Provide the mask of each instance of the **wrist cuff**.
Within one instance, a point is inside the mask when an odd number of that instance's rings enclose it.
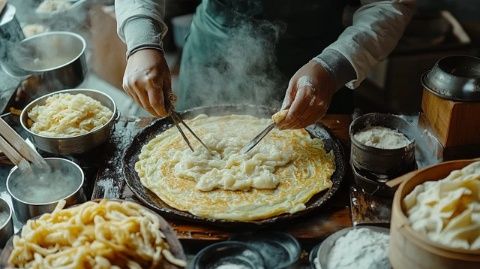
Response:
[[[336,90],[342,87],[348,82],[355,79],[356,75],[355,71],[350,62],[339,52],[332,49],[328,49],[323,51],[320,55],[316,56],[313,60],[320,64],[331,73],[334,78],[336,85]]]
[[[153,48],[158,49],[163,51],[162,42],[163,32],[163,28],[152,20],[147,18],[142,17],[130,20],[125,24],[124,28],[124,32],[127,48],[127,58],[132,54],[137,51],[141,49],[148,48]]]

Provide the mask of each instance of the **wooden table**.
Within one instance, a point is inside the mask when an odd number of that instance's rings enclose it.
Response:
[[[351,181],[351,172],[347,170],[347,176],[338,192],[322,209],[308,217],[297,219],[293,222],[269,226],[268,229],[289,232],[302,242],[314,244],[330,234],[342,228],[352,226],[352,222],[349,205],[350,203],[348,186]],[[133,119],[129,118],[123,118],[118,121],[111,139],[105,147],[111,157],[105,164],[104,168],[99,170],[93,189],[92,199],[104,198],[136,199],[124,181],[121,169],[121,160],[122,152],[132,139],[135,134],[152,122],[152,118]],[[181,241],[209,243],[208,242],[228,239],[233,231],[211,226],[202,225],[166,218],[176,231]],[[322,122],[341,142],[345,149],[349,149],[348,127],[351,121],[351,115],[327,115]]]

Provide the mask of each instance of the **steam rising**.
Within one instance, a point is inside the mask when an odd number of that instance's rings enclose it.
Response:
[[[53,159],[54,160],[49,160],[47,165],[43,167],[35,165],[25,167],[21,167],[13,173],[9,182],[9,188],[14,196],[28,203],[47,203],[56,201],[67,197],[76,191],[80,186],[82,182],[82,176],[77,167],[64,161]]]
[[[38,13],[34,10],[43,2],[40,0],[10,0],[9,3],[16,7],[16,11],[15,16],[22,26],[34,24],[49,30],[56,31],[86,32],[88,29],[86,23],[87,10],[83,5],[61,13]],[[7,59],[7,55],[11,56],[11,51],[17,47],[20,40],[10,40],[0,36],[0,51],[2,51],[1,60],[3,64],[9,66],[13,64],[11,59]]]
[[[204,59],[197,63],[195,59],[185,59],[182,71],[188,79],[188,84],[181,85],[183,89],[180,95],[181,101],[178,105],[183,109],[201,105],[236,104],[253,104],[279,106],[280,102],[284,95],[285,90],[282,86],[282,77],[276,65],[275,47],[282,29],[281,25],[268,22],[254,23],[240,19],[234,28],[228,31],[228,37],[222,37],[218,42],[215,37],[207,41],[213,43],[200,46],[211,50],[198,57],[211,57],[211,59]]]

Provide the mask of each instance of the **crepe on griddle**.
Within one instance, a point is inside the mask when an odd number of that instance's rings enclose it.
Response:
[[[202,115],[186,122],[198,134],[211,150],[209,154],[191,135],[189,139],[193,144],[195,152],[190,151],[176,128],[172,128],[158,135],[143,147],[139,156],[139,161],[135,164],[135,168],[143,185],[152,191],[162,200],[170,206],[203,218],[218,219],[232,221],[251,221],[269,218],[286,213],[292,213],[305,209],[305,204],[316,194],[331,187],[332,183],[330,179],[335,170],[334,153],[327,153],[320,138],[311,138],[306,130],[281,130],[275,129],[251,151],[244,155],[238,153],[242,146],[267,126],[272,121],[245,115],[235,115],[211,117]],[[252,161],[256,165],[251,169]]]

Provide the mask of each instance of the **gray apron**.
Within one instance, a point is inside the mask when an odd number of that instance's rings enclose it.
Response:
[[[177,108],[186,109],[197,106],[219,104],[238,104],[243,103],[267,105],[277,105],[281,103],[290,77],[303,65],[318,54],[336,39],[343,29],[342,14],[347,0],[203,0],[198,7],[192,23],[190,33],[187,38],[182,57],[179,82]]]

